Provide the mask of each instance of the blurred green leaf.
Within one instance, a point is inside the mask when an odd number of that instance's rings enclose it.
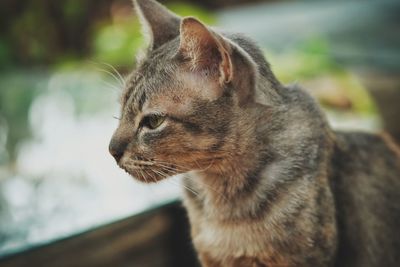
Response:
[[[129,18],[125,18],[115,19],[114,22],[110,21],[106,21],[98,25],[95,31],[92,42],[93,54],[93,58],[97,61],[104,62],[118,66],[129,66],[133,65],[136,53],[145,45],[143,35],[141,31],[141,26],[139,22],[132,12]],[[178,3],[172,3],[167,6],[173,11],[182,16],[187,16],[189,15],[197,17],[206,23],[211,23],[215,22],[214,16],[205,10],[190,4]]]
[[[134,56],[136,52],[141,46],[143,42],[143,39],[141,35],[139,22],[132,19],[126,21],[113,24],[106,24],[100,27],[93,39],[94,53],[94,59],[114,65],[131,65],[134,61]]]
[[[314,37],[292,50],[277,54],[270,51],[264,52],[271,63],[274,72],[280,81],[284,83],[291,83],[299,81],[306,81],[316,79],[320,77],[327,76],[334,80],[338,90],[350,100],[352,105],[352,111],[365,114],[376,114],[376,107],[371,97],[366,90],[349,71],[342,67],[335,61],[331,55],[331,51],[328,43],[324,38],[318,37]]]
[[[197,18],[207,24],[212,24],[216,22],[216,19],[214,15],[208,11],[204,9],[194,5],[186,3],[180,2],[172,2],[174,3],[167,4],[167,7],[174,12],[179,15],[183,17],[186,16],[192,16]]]
[[[5,39],[0,38],[0,70],[6,68],[10,63],[11,65],[11,53],[10,48],[8,44]]]

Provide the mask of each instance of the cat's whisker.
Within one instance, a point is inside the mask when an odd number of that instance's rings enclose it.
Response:
[[[90,60],[91,63],[97,65],[97,70],[104,72],[110,75],[121,85],[125,87],[126,83],[124,79],[121,74],[117,71],[115,67],[108,63],[102,62],[98,62]],[[111,72],[105,69],[99,67],[98,65],[103,65],[109,67],[110,67],[113,72]]]
[[[164,179],[169,177],[171,176],[165,173],[161,170],[150,169],[152,170],[152,171],[156,173]]]
[[[203,172],[207,170],[211,167],[214,162],[215,159],[213,159],[209,165],[203,168],[202,169],[198,161],[194,159],[195,164],[197,165],[199,169],[198,169],[195,171],[202,172]]]
[[[141,176],[141,178],[142,176],[145,181],[147,184],[147,179],[145,175],[143,173],[142,169],[139,169],[139,171]]]
[[[202,172],[203,172],[211,168],[215,161],[216,157],[214,156],[212,160],[208,166],[200,170],[197,171]]]
[[[157,174],[163,178],[168,178],[169,176],[169,175],[165,173],[161,170],[149,169],[153,172]],[[168,179],[166,180],[167,182],[179,187],[179,189],[181,185],[177,183],[173,183],[175,182],[171,179]],[[195,192],[189,188],[186,189],[190,191],[195,194],[198,192]]]
[[[117,90],[115,91],[120,92],[121,90],[121,88],[117,87],[117,86],[103,80],[101,81],[107,88]]]
[[[176,186],[181,187],[181,186],[183,187],[194,194],[194,195],[198,196],[199,193],[193,189],[181,183],[178,183],[172,179],[167,179],[166,181],[175,185]],[[166,173],[161,170],[157,170],[151,169],[150,170],[164,178],[166,178],[170,177],[170,175]]]
[[[187,172],[187,170],[182,169],[174,167],[173,167],[166,165],[158,163],[156,163],[157,165],[158,166],[165,169],[166,170],[167,170],[178,173],[179,172]]]
[[[206,187],[212,191],[213,191],[218,195],[225,200],[227,200],[227,199],[223,194],[212,187],[208,185],[203,182],[202,182],[198,179],[195,181],[200,184],[205,187]],[[211,167],[211,166],[214,162],[216,157],[214,157],[209,165],[205,168],[201,170],[197,170],[200,171],[204,171]],[[186,188],[188,190],[192,192],[193,192],[193,189],[188,188],[186,185],[182,184],[182,186]],[[195,161],[198,166],[200,165]]]
[[[107,70],[99,68],[96,68],[96,70],[107,74],[114,78],[118,83],[119,84],[123,87],[125,87],[125,83],[122,83],[118,77],[113,73]]]
[[[167,169],[163,167],[159,167],[161,168],[160,170],[164,172],[162,173],[164,173],[169,177],[170,177],[180,174],[185,172],[174,170],[176,169]]]
[[[123,86],[127,85],[126,84],[125,80],[115,67],[110,64],[105,62],[100,62],[103,64],[110,67],[118,76],[120,81]]]
[[[156,182],[156,179],[150,174],[152,173],[147,172],[147,170],[146,169],[142,169],[151,180],[151,182]],[[144,177],[146,181],[147,182],[146,178],[145,177],[144,175]]]
[[[165,178],[169,177],[162,172],[152,169],[150,170],[156,173],[162,177]],[[178,186],[180,189],[181,185],[177,183],[176,183],[171,179],[166,179],[167,182],[175,186]],[[194,191],[189,188],[187,188],[184,186],[186,189],[192,192],[195,194],[197,194],[197,192],[193,192]]]
[[[195,189],[193,189],[186,185],[180,182],[176,181],[175,181],[172,179],[167,180],[176,184],[176,185],[184,188],[190,192],[197,196],[199,195],[199,191],[198,193]]]
[[[168,162],[156,160],[153,161],[153,162],[160,165],[161,166],[171,168],[171,169],[180,171],[185,172],[189,171],[190,169],[186,167],[175,164],[170,163]]]
[[[161,170],[167,175],[169,176],[167,177],[172,176],[173,176],[177,174],[178,173],[174,170],[168,169],[161,167],[160,166],[160,170]]]
[[[199,184],[204,187],[205,187],[214,192],[223,199],[226,200],[228,199],[220,192],[211,186],[207,184],[206,183],[201,181],[200,179],[196,179],[195,182]],[[191,175],[190,177],[189,175],[189,179],[192,179]]]

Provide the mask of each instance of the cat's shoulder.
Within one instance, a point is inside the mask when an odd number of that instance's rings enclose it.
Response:
[[[338,180],[341,176],[340,183],[351,188],[357,188],[357,184],[362,191],[370,187],[370,192],[383,193],[379,191],[390,191],[395,188],[400,193],[400,150],[398,146],[388,134],[375,134],[363,132],[337,132],[335,134],[335,143],[334,152],[332,158],[332,170]]]
[[[365,132],[353,132],[335,131],[337,148],[341,151],[346,151],[351,153],[349,154],[361,154],[362,156],[369,157],[376,155],[383,157],[387,156],[393,159],[400,160],[400,148],[398,144],[388,134],[383,132],[378,134]]]

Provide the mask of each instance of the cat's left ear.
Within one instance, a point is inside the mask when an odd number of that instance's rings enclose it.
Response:
[[[167,42],[173,39],[179,35],[179,30],[181,18],[170,11],[162,5],[154,0],[133,0],[134,7],[136,12],[139,17],[144,29],[145,33],[150,39],[150,49],[155,49]]]
[[[211,76],[218,76],[219,82],[221,84],[228,83],[232,80],[233,72],[232,62],[230,54],[231,54],[231,47],[227,40],[226,40],[221,36],[206,27],[206,26],[196,19],[191,17],[182,18],[180,29],[180,42],[179,53],[189,62],[191,70],[196,70]]]

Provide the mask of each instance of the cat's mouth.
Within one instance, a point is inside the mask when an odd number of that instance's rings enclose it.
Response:
[[[119,161],[119,166],[136,179],[142,182],[149,183],[154,183],[174,175],[178,174],[178,170],[171,164],[162,163],[154,160],[155,159],[146,160],[148,159],[142,159],[122,158],[120,162]]]

